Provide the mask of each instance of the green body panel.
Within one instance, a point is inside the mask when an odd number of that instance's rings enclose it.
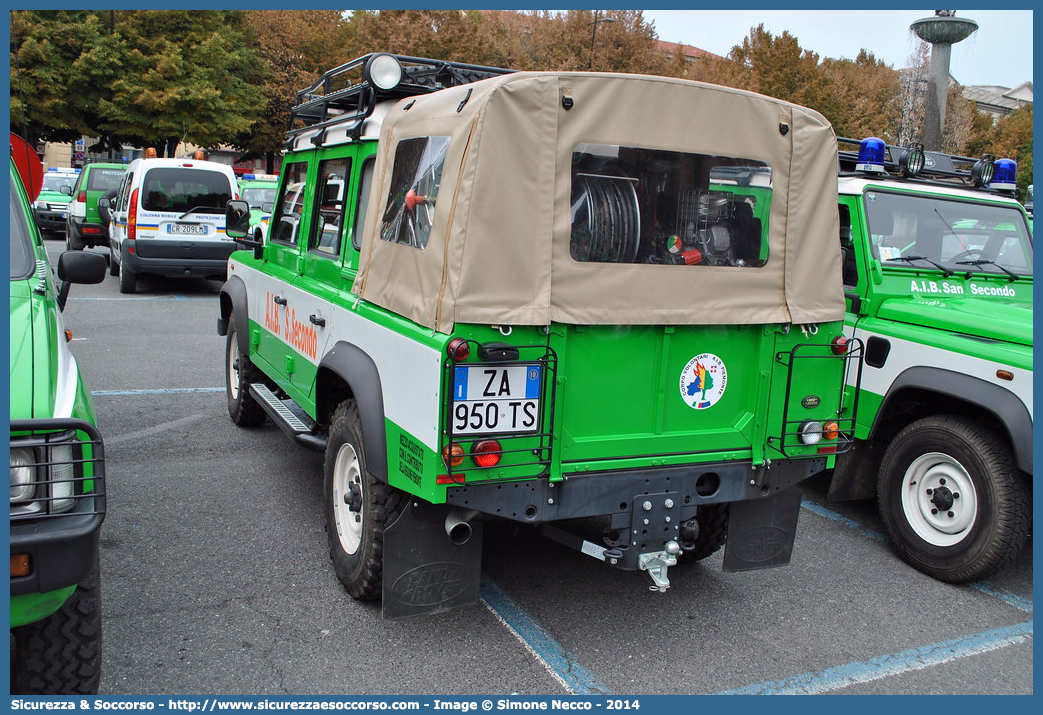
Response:
[[[22,214],[20,218],[28,232],[37,268],[29,278],[10,280],[9,320],[10,330],[10,420],[46,419],[54,417],[70,417],[97,424],[92,398],[68,349],[59,311],[53,273],[49,265],[42,237],[32,217],[29,201],[12,163],[10,180],[19,195]],[[50,592],[15,596],[10,599],[11,627],[24,625],[49,616],[59,609],[77,587],[72,586]],[[83,477],[94,476],[91,448],[85,447]],[[83,483],[84,491],[92,491],[95,482],[88,478]],[[68,413],[56,414],[57,405],[65,405]],[[78,437],[84,442],[90,438],[81,432]],[[72,390],[72,395],[61,393]]]
[[[993,365],[995,369],[1016,369],[1031,373],[1033,366],[1033,276],[1020,274],[1016,279],[992,268],[972,266],[948,276],[940,269],[923,262],[911,263],[907,266],[881,262],[873,253],[863,194],[840,194],[840,206],[847,207],[851,220],[851,247],[858,269],[844,279],[848,295],[847,332],[859,331],[925,347],[919,365],[966,372],[966,359],[977,365]],[[874,368],[869,367],[858,398],[856,438],[866,439],[879,420],[889,384],[873,381]],[[897,184],[865,188],[937,200],[948,198],[941,194],[910,190]],[[1015,205],[990,198],[972,199],[960,196],[959,201],[1010,207]],[[849,384],[846,405],[854,404],[854,390]],[[1003,383],[1004,387],[1017,393],[1018,383]],[[958,222],[952,227],[954,231],[968,230]]]
[[[74,592],[78,588],[74,585],[66,588],[44,593],[27,594],[10,597],[10,628],[14,628],[38,621],[48,617],[57,611]]]

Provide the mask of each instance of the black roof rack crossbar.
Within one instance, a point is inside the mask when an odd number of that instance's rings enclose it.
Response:
[[[391,90],[380,90],[364,79],[348,78],[350,83],[346,87],[334,89],[335,79],[356,71],[361,77],[361,70],[374,55],[387,53],[371,53],[327,71],[312,85],[296,93],[296,104],[292,109],[287,138],[291,143],[294,136],[306,131],[343,123],[359,123],[373,112],[379,100],[394,99],[428,93],[513,72],[508,69],[392,54],[403,66],[403,78],[400,84]]]
[[[974,186],[971,168],[979,160],[975,158],[930,151],[925,151],[925,167],[914,177],[910,177],[908,181],[951,186],[956,183],[969,188],[992,193],[1009,194],[1009,191]],[[883,165],[887,176],[901,176],[902,170],[899,161],[900,154],[908,148],[886,144],[886,155]],[[857,149],[853,151],[838,150],[839,172],[842,175],[863,174],[853,169],[858,162],[859,153]],[[848,144],[859,145],[861,140],[842,137],[837,137],[838,144]]]

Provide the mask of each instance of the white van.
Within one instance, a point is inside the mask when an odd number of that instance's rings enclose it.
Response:
[[[134,293],[138,274],[149,273],[167,276],[192,276],[225,280],[227,258],[238,247],[225,234],[225,203],[231,199],[238,199],[236,178],[230,166],[206,160],[145,158],[133,161],[128,167],[111,209],[110,242],[110,274],[119,276],[121,293]]]

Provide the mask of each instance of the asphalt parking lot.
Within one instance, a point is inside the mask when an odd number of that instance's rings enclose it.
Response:
[[[235,427],[228,418],[223,387],[224,339],[216,334],[218,282],[141,277],[136,295],[120,295],[115,277],[97,286],[74,286],[64,316],[72,347],[92,392],[106,448],[109,509],[102,536],[104,647],[102,694],[138,695],[467,694],[693,694],[765,692],[890,694],[1031,694],[1033,690],[1032,547],[1012,567],[989,581],[960,587],[937,582],[903,564],[889,551],[873,502],[827,503],[825,477],[806,482],[793,562],[784,568],[742,573],[722,573],[721,555],[671,569],[668,593],[651,593],[645,573],[622,572],[528,532],[491,525],[484,543],[482,603],[469,609],[423,619],[383,622],[378,605],[355,602],[342,590],[329,565],[323,523],[321,455],[294,446],[271,424],[250,431]],[[48,240],[53,263],[65,243]]]

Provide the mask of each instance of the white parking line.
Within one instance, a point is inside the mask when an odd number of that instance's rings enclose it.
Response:
[[[1010,646],[1033,638],[1033,623],[1029,621],[922,647],[909,649],[893,655],[885,655],[862,662],[856,662],[812,673],[806,673],[775,681],[769,681],[717,693],[721,695],[744,694],[818,694],[837,690],[858,684],[918,670]]]

